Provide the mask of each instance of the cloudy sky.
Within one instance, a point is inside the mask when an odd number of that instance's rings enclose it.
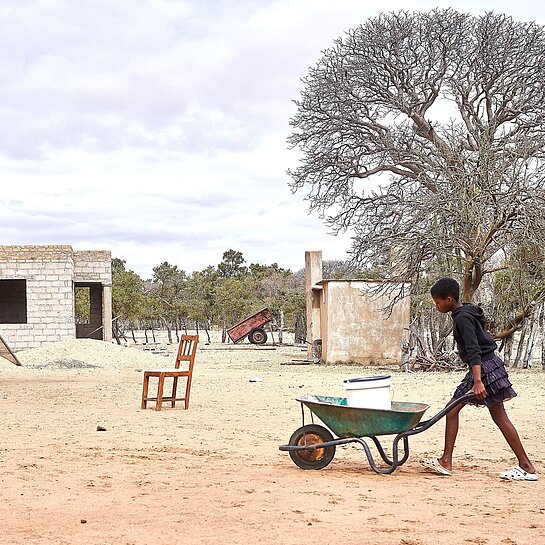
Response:
[[[478,13],[490,10],[507,13],[515,18],[545,23],[545,8],[537,1],[457,1],[269,0],[0,0],[0,173],[0,244],[70,244],[76,249],[109,249],[143,277],[150,277],[153,267],[166,260],[189,272],[220,263],[223,252],[231,248],[242,252],[248,263],[274,263],[295,270],[304,267],[304,251],[322,249],[324,259],[345,259],[350,243],[350,233],[333,237],[318,216],[308,214],[303,193],[291,194],[285,169],[296,164],[296,152],[287,150],[286,139],[302,77],[334,39],[379,11],[432,9],[437,6]]]

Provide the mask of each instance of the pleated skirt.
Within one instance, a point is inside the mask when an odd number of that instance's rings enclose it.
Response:
[[[491,359],[481,363],[481,377],[488,395],[484,400],[474,400],[469,403],[473,405],[488,406],[514,398],[518,395],[513,388],[508,376],[507,370],[503,361],[499,356],[495,356]],[[471,366],[468,371],[453,394],[453,398],[457,399],[470,391],[474,384]]]

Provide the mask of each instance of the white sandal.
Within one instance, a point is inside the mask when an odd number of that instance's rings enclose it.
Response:
[[[500,478],[504,480],[517,481],[538,481],[538,473],[529,473],[524,470],[519,466],[514,467],[514,468],[504,471],[499,474]]]
[[[446,476],[452,476],[452,471],[447,469],[442,466],[437,458],[431,458],[427,459],[421,460],[421,465],[426,468],[438,474]]]

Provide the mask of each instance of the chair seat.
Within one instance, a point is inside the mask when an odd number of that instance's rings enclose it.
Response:
[[[181,376],[188,375],[190,371],[173,368],[163,368],[159,369],[145,370],[144,373],[149,374],[171,373],[173,373],[177,374]]]

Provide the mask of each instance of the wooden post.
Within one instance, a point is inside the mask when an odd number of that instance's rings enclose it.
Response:
[[[0,335],[0,357],[4,358],[18,366],[22,365],[4,339]]]

